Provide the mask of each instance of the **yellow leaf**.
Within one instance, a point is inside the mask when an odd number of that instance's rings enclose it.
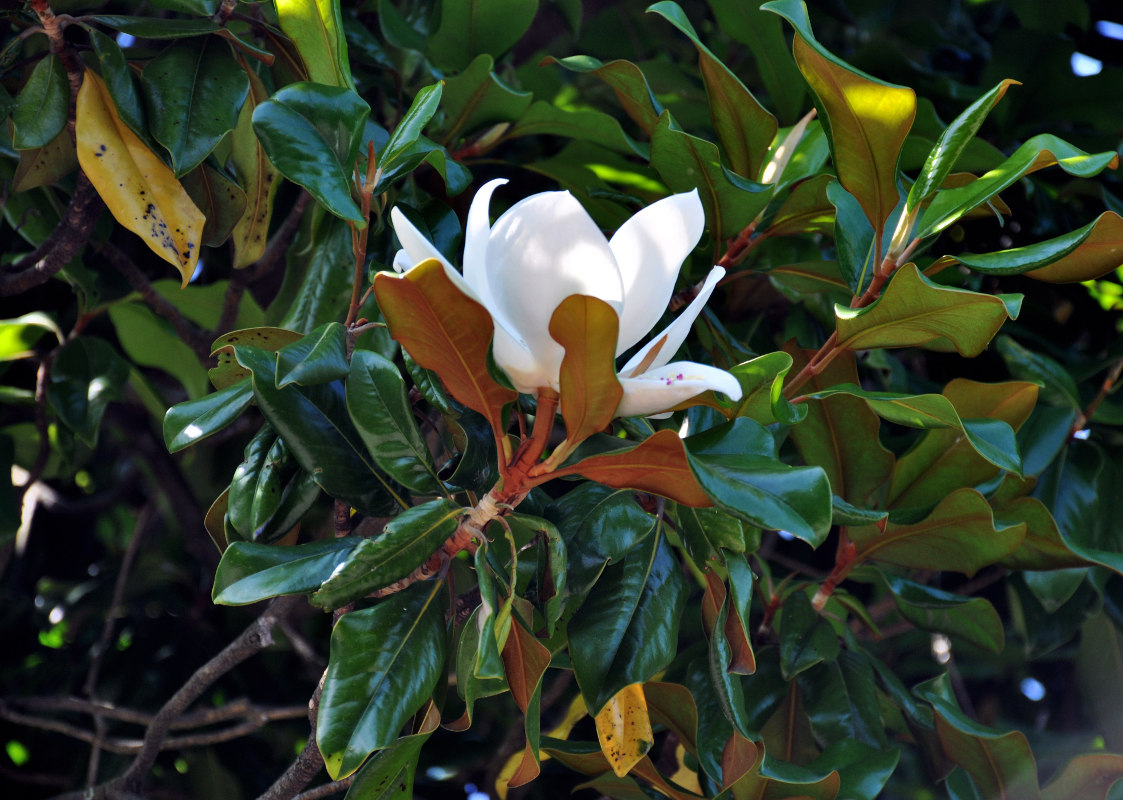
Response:
[[[646,755],[653,743],[653,734],[642,684],[637,683],[626,686],[614,695],[596,716],[595,721],[602,752],[618,777],[623,777]]]
[[[675,753],[677,768],[676,772],[670,776],[671,781],[685,789],[700,795],[703,793],[700,784],[697,771],[686,766],[685,762],[686,748],[680,743],[677,747]]]
[[[232,159],[239,182],[247,197],[246,210],[231,234],[234,247],[234,268],[242,268],[255,262],[264,254],[276,190],[278,173],[267,157],[252,128],[251,120],[254,109],[268,97],[268,92],[261,81],[252,70],[247,70],[251,87],[232,136]]]
[[[101,78],[88,69],[77,98],[76,131],[78,158],[81,167],[118,222],[141,237],[151,249],[178,269],[185,287],[194,272],[199,254],[204,218],[173,173],[121,120]]]

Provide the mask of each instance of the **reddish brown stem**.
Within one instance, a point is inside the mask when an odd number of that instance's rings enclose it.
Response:
[[[1070,442],[1083,429],[1094,414],[1098,407],[1111,391],[1123,372],[1123,359],[1121,359],[1112,366],[1104,380],[1098,393],[1084,410],[1077,416],[1070,430],[1069,437]]]
[[[849,538],[844,527],[840,534],[835,566],[827,577],[819,587],[811,602],[812,606],[816,611],[821,613],[838,585],[852,570],[859,563],[857,547]]]

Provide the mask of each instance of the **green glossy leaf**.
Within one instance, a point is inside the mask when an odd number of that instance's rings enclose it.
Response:
[[[888,507],[897,508],[933,506],[956,488],[977,485],[996,476],[1001,469],[993,463],[1012,459],[1018,465],[1017,450],[1009,442],[1007,429],[1000,422],[1017,431],[1033,409],[1038,390],[1034,384],[1019,382],[987,384],[956,378],[945,386],[943,393],[964,425],[962,431],[952,428],[929,430],[895,464],[886,498]]]
[[[348,224],[336,217],[325,218],[320,214],[306,215],[305,224],[286,254],[285,281],[277,297],[270,306],[270,321],[280,326],[294,331],[307,332],[322,324],[337,320],[340,310],[349,300],[352,287],[353,267],[341,270],[340,265],[354,263],[351,234]]]
[[[336,780],[354,773],[370,753],[394,744],[404,723],[427,700],[444,668],[445,630],[438,597],[444,586],[438,582],[414,586],[373,607],[343,615],[333,629],[329,665],[325,675],[316,736],[329,775]]]
[[[1033,800],[1041,797],[1037,779],[1037,766],[1025,735],[1018,730],[1003,734],[980,724],[971,719],[948,700],[930,688],[932,680],[913,690],[933,705],[937,734],[947,757],[970,774],[983,797],[1006,797]]]
[[[722,241],[735,237],[756,218],[767,205],[774,187],[746,179],[723,166],[717,146],[677,129],[668,111],[663,113],[652,133],[651,164],[673,192],[685,192],[697,188],[706,214],[707,226],[715,240]]]
[[[1106,453],[1094,442],[1072,441],[1062,452],[1062,456],[1041,476],[1038,496],[1052,510],[1065,547],[1088,561],[1103,565],[1123,574],[1123,560],[1119,525],[1121,500],[1119,488],[1123,475],[1114,456]]]
[[[733,405],[733,415],[748,417],[764,425],[779,422],[790,425],[798,424],[807,414],[806,406],[792,405],[783,394],[783,383],[793,364],[792,355],[781,351],[763,355],[729,369],[742,388],[742,398]]]
[[[879,441],[879,420],[863,401],[843,395],[839,395],[819,401],[805,403],[808,409],[805,419],[791,429],[790,435],[805,463],[823,468],[826,472],[833,494],[859,507],[868,507],[877,503],[893,469],[894,457]],[[858,377],[855,360],[851,354],[834,359],[824,370],[808,379],[808,390],[817,390],[843,383],[857,383]],[[808,362],[809,353],[793,349],[794,367],[798,370]]]
[[[17,95],[11,118],[14,129],[11,144],[21,150],[42,147],[54,140],[63,129],[67,121],[70,96],[70,89],[65,70],[59,57],[52,54],[41,59],[32,70],[28,79]]]
[[[1004,322],[1017,317],[1021,295],[993,296],[940,285],[923,276],[914,264],[908,263],[896,271],[880,298],[864,308],[854,309],[836,305],[835,312],[839,343],[852,350],[886,347],[919,347],[940,352],[955,352],[972,358],[982,352]],[[1008,298],[1013,308],[1007,305]]]
[[[650,535],[657,521],[640,507],[630,491],[610,489],[587,481],[547,506],[545,517],[557,527],[569,554],[568,573],[569,592],[580,595],[584,594],[598,578],[606,564],[617,562],[638,544]]]
[[[265,424],[245,447],[242,461],[237,467],[231,480],[227,502],[229,523],[240,533],[243,539],[252,539],[254,533],[265,524],[278,508],[282,495],[284,472],[292,472],[292,460],[284,441],[278,437],[272,426]]]
[[[403,508],[408,507],[370,459],[347,413],[341,384],[335,383],[304,387],[291,385],[279,390],[275,385],[275,355],[249,345],[235,346],[235,356],[242,365],[251,371],[254,396],[262,413],[284,439],[300,466],[312,474],[328,494],[366,513],[377,515],[384,514],[396,503]]]
[[[749,737],[749,721],[746,714],[744,693],[740,675],[732,673],[730,665],[733,660],[733,650],[726,633],[730,603],[728,595],[717,613],[713,627],[709,634],[709,672],[717,702],[723,714],[736,732],[745,737]]]
[[[189,398],[196,399],[206,394],[209,388],[206,373],[195,352],[184,342],[167,321],[158,316],[145,305],[138,302],[119,302],[109,307],[108,313],[124,352],[134,364],[160,369],[178,380],[186,390]]]
[[[594,74],[612,89],[626,114],[648,135],[652,133],[663,109],[650,88],[641,70],[633,63],[622,59],[604,63],[590,56],[577,55],[559,59],[548,57],[542,63],[554,63],[573,72]]]
[[[862,399],[872,411],[885,420],[908,427],[924,429],[957,429],[977,453],[996,467],[1021,475],[1021,464],[1013,428],[1003,420],[985,419],[962,419],[949,399],[941,394],[905,395],[888,392],[866,391],[852,384],[842,384],[807,396],[818,399],[844,394]]]
[[[439,491],[440,484],[429,449],[419,430],[407,397],[403,379],[393,362],[379,354],[368,350],[357,350],[352,356],[347,387],[347,404],[351,418],[371,455],[379,466],[398,482],[415,492],[432,493]]]
[[[217,569],[212,595],[214,603],[224,605],[241,605],[254,603],[274,596],[311,593],[319,587],[363,540],[358,537],[342,537],[286,547],[247,542],[233,542],[225,551]]]
[[[430,736],[432,731],[402,737],[392,744],[373,755],[357,773],[343,800],[412,800],[414,778],[421,749]]]
[[[439,67],[453,71],[464,69],[473,58],[481,54],[499,57],[520,39],[530,26],[538,10],[538,0],[492,0],[482,3],[471,0],[444,0],[441,5],[440,24],[429,39],[427,53],[430,59]]]
[[[216,37],[202,37],[168,47],[146,65],[141,77],[141,84],[146,103],[148,124],[154,138],[168,151],[176,177],[183,176],[201,163],[225,135],[235,127],[239,111],[249,91],[249,78],[230,53],[228,45]]]
[[[874,231],[857,199],[835,179],[826,186],[825,195],[834,208],[834,225],[833,230],[838,268],[847,285],[852,296],[859,296],[868,288],[881,258],[875,251],[875,238]],[[848,297],[844,304],[850,303]]]
[[[773,438],[759,424],[746,418],[740,418],[686,439],[687,457],[695,477],[719,508],[761,528],[785,530],[815,546],[821,544],[829,531],[831,523],[831,488],[825,472],[820,467],[791,467],[775,460]]]
[[[960,253],[950,257],[978,272],[994,275],[1024,274],[1032,278],[1052,283],[1066,283],[1090,280],[1110,273],[1123,263],[1123,218],[1111,211],[1105,211],[1095,221],[1064,235],[1031,245],[983,254]]]
[[[503,135],[504,139],[532,136],[553,135],[573,139],[589,141],[619,153],[635,155],[645,158],[650,154],[648,148],[627,135],[616,118],[603,112],[590,109],[578,109],[560,108],[547,101],[535,101]]]
[[[177,452],[221,430],[234,421],[248,408],[253,399],[252,385],[248,379],[243,379],[211,394],[178,404],[170,408],[164,418],[163,425],[164,442],[170,453]]]
[[[299,340],[284,346],[277,351],[276,372],[276,388],[281,389],[291,384],[308,385],[327,383],[347,376],[349,372],[346,349],[347,333],[343,325],[337,322],[330,322],[315,329]]]
[[[529,107],[533,98],[532,93],[515,90],[498,78],[493,71],[494,65],[493,57],[485,53],[475,57],[463,71],[445,82],[443,96],[443,109],[446,116],[441,141],[451,144],[461,137],[487,126],[516,121]]]
[[[1002,621],[994,607],[986,599],[979,597],[968,597],[917,583],[896,575],[884,574],[886,584],[892,593],[902,616],[923,630],[938,632],[962,638],[974,645],[994,653],[1002,652],[1005,641]]]
[[[835,229],[835,208],[828,198],[827,186],[838,181],[830,175],[816,175],[796,184],[777,210],[772,218],[763,229],[771,236],[786,236],[810,233],[832,233]]]
[[[465,702],[465,710],[462,718],[450,727],[457,730],[469,727],[471,723],[476,700],[508,692],[509,688],[506,679],[496,678],[480,678],[476,676],[474,667],[479,658],[482,628],[481,610],[478,606],[468,618],[461,632],[456,655],[457,691]]]
[[[422,163],[426,163],[433,167],[445,183],[449,194],[454,195],[464,191],[472,182],[471,172],[459,162],[453,159],[446,149],[424,136],[420,136],[416,141],[404,149],[398,158],[384,170],[378,173],[378,181],[375,185],[374,195],[385,191],[394,183],[408,176]]]
[[[669,663],[675,654],[680,618],[686,601],[687,587],[678,563],[660,531],[656,531],[641,545],[636,547],[619,563],[608,567],[568,625],[568,640],[576,677],[590,713],[595,714],[619,690],[629,684],[648,680]]]
[[[476,622],[479,632],[479,641],[475,659],[472,664],[472,674],[480,680],[503,679],[505,675],[501,652],[510,633],[511,605],[509,601],[500,612],[497,584],[488,561],[490,547],[483,545],[475,554],[475,573],[480,595],[479,613]]]
[[[849,503],[835,494],[832,498],[832,524],[843,526],[876,524],[888,516],[888,511],[878,511],[860,508]]]
[[[1025,523],[1004,524],[995,519],[993,511],[983,496],[973,489],[957,489],[943,499],[927,517],[914,524],[900,524],[890,521],[881,529],[875,526],[850,528],[849,534],[858,551],[858,557],[915,569],[956,571],[971,576],[983,567],[997,562],[1014,552],[1025,536]]]
[[[1045,402],[1078,410],[1083,409],[1080,394],[1073,376],[1058,362],[1042,353],[1034,352],[1008,336],[1000,336],[997,341],[997,348],[1012,376],[1017,379],[1035,383],[1040,387],[1039,398]]]
[[[49,316],[42,312],[30,312],[13,319],[0,320],[0,362],[19,359],[34,354],[32,348],[43,335],[49,332],[54,334],[56,342],[61,342],[64,337],[57,323]]]
[[[741,520],[719,509],[713,508],[694,508],[680,505],[676,510],[677,518],[676,528],[689,554],[700,567],[709,559],[724,560],[725,555],[721,550],[743,553],[750,549],[747,544],[745,527]]]
[[[143,17],[120,15],[92,15],[83,17],[84,23],[97,23],[118,31],[143,39],[176,39],[207,35],[221,30],[221,25],[210,19],[191,19]]]
[[[793,45],[796,62],[818,100],[821,119],[828,136],[838,177],[843,186],[857,198],[874,230],[880,231],[898,202],[897,167],[900,151],[916,114],[916,96],[912,89],[883,82],[853,68],[823,48],[814,37],[804,3],[800,0],[774,0],[761,7],[785,18],[797,32]]]
[[[353,83],[349,63],[348,52],[339,0],[276,0],[276,7],[278,20],[282,29],[296,47],[310,80],[317,83],[351,90]]]
[[[175,11],[207,17],[213,16],[218,10],[220,0],[153,0],[153,5]]]
[[[771,104],[785,124],[791,124],[806,111],[805,100],[807,85],[795,64],[779,18],[775,15],[758,8],[755,3],[731,3],[726,0],[706,0],[716,20],[719,31],[751,49],[760,79],[766,89]]]
[[[351,175],[366,120],[370,112],[369,106],[352,90],[311,83],[298,83],[285,86],[253,111],[253,128],[271,162],[288,179],[304,187],[333,214],[362,225],[366,223],[351,195]]]
[[[363,540],[311,598],[313,604],[322,608],[338,608],[405,577],[429,559],[455,531],[465,509],[447,499],[438,499],[406,510],[386,524],[378,537]]]
[[[711,117],[719,144],[733,171],[750,180],[759,180],[765,158],[777,129],[776,119],[766,111],[736,75],[700,40],[696,31],[679,5],[671,0],[664,0],[649,7],[647,12],[660,14],[688,37],[698,51],[699,67],[708,97]]]
[[[888,750],[889,746],[875,684],[875,674],[868,661],[858,654],[843,649],[833,661],[819,665],[803,674],[800,684],[803,689],[804,704],[812,729],[819,740],[831,742],[845,740],[858,741],[881,750]]]
[[[72,431],[83,441],[92,447],[96,444],[101,421],[109,402],[120,399],[129,373],[129,366],[109,343],[97,337],[83,336],[68,341],[58,352],[53,362],[46,391],[47,400],[63,424]]]
[[[204,162],[183,177],[181,181],[190,198],[205,216],[202,235],[202,244],[216,248],[226,241],[246,211],[247,196],[240,186],[225,173]]]
[[[850,798],[854,800],[876,800],[891,776],[895,771],[901,756],[901,751],[897,748],[872,747],[855,739],[845,738],[831,742],[818,757],[806,766],[817,771],[837,770],[840,778],[839,797]]]
[[[779,619],[780,649],[780,672],[786,681],[818,664],[833,662],[839,655],[841,648],[838,637],[829,622],[813,609],[805,592],[795,591],[785,599]]]
[[[396,127],[378,156],[378,167],[384,171],[388,169],[410,149],[420,138],[424,128],[434,116],[440,103],[443,84],[437,83],[422,89],[416,94],[409,108]]]
[[[1001,99],[1011,85],[1021,85],[1017,80],[1005,79],[975,101],[945,129],[932,149],[908,195],[907,206],[910,210],[916,208],[940,188],[960,157],[974,139],[975,135],[988,114]]]
[[[936,234],[953,223],[969,211],[984,203],[1025,175],[1049,166],[1058,165],[1068,174],[1078,177],[1092,177],[1106,168],[1114,168],[1118,163],[1118,155],[1113,151],[1090,155],[1053,135],[1041,134],[1026,141],[1004,162],[975,181],[963,187],[939,191],[921,216],[915,236],[923,238]]]

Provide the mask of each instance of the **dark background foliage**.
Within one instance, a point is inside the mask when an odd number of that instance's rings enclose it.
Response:
[[[85,366],[118,381],[91,444],[54,425],[40,478],[25,500],[30,523],[21,527],[13,490],[0,487],[0,740],[0,779],[6,797],[46,797],[85,782],[90,747],[68,733],[90,725],[85,712],[12,706],[8,698],[94,696],[139,709],[156,709],[210,656],[231,641],[262,609],[213,606],[211,590],[218,554],[201,523],[208,506],[227,484],[258,421],[252,414],[200,447],[169,456],[153,409],[185,399],[183,377],[198,370],[151,368],[132,346],[155,323],[168,342],[165,324],[100,311],[170,273],[133,240],[118,244],[144,270],[139,282],[113,267],[104,252],[69,268],[67,277],[0,300],[0,319],[44,309],[56,314],[61,326],[109,342],[126,360],[89,354]],[[1118,149],[1123,129],[1123,39],[1104,34],[1100,20],[1123,25],[1123,8],[1110,0],[932,0],[813,0],[809,5],[817,37],[828,49],[873,76],[914,87],[944,122],[1003,77],[1021,80],[984,124],[980,136],[1006,153],[1033,134],[1048,130],[1091,152]],[[1030,737],[1044,778],[1070,755],[1097,746],[1096,735],[1115,736],[1114,749],[1123,747],[1123,728],[1098,718],[1097,709],[1119,707],[1119,636],[1109,627],[1077,635],[1102,604],[1113,622],[1123,624],[1123,581],[1104,575],[1082,582],[1066,597],[1065,575],[1040,578],[1057,584],[1055,607],[1044,607],[1022,578],[985,571],[972,579],[945,577],[941,589],[970,587],[997,607],[1006,627],[1006,650],[994,655],[957,642],[951,672],[959,698],[981,722],[1021,729]],[[240,698],[272,717],[251,735],[207,746],[166,750],[153,767],[153,797],[257,797],[287,767],[307,739],[306,703],[326,662],[331,616],[302,605],[277,632],[279,643],[226,674],[197,706],[217,710]],[[567,93],[618,118],[628,133],[641,136],[604,83],[540,62],[579,53],[640,63],[656,95],[690,131],[706,137],[710,125],[690,43],[639,2],[541,2],[535,22],[495,69],[504,80],[547,100]],[[1066,366],[1088,400],[1098,388],[1104,362],[1123,356],[1118,275],[1093,288],[976,276],[977,289],[1026,292],[1023,315],[1003,332]],[[940,252],[986,251],[1040,241],[1084,224],[1104,207],[1123,210],[1123,188],[1113,174],[1082,182],[1057,171],[1020,183],[1002,196],[1013,211],[1003,226],[988,218],[962,222],[946,231]],[[468,733],[437,732],[423,752],[414,792],[420,797],[461,798],[470,784],[489,787],[502,763],[522,745],[521,716],[509,695],[482,704]],[[512,139],[483,156],[471,151],[475,138],[441,142],[470,168],[475,186],[496,175],[513,179],[512,198],[554,187],[569,140],[547,136]],[[379,44],[378,2],[350,7],[352,65],[364,96],[390,129],[402,112],[404,58]],[[787,302],[764,278],[749,278],[735,290],[735,316],[722,320],[763,353],[793,336],[809,343],[818,329],[813,315]],[[0,465],[33,465],[40,456],[33,358],[0,364]],[[787,125],[809,108],[807,97],[768,97],[749,49],[714,22],[721,1],[681,3],[704,40]],[[887,376],[918,391],[935,390],[956,375],[996,381],[1009,375],[1006,359],[994,348],[973,361],[913,351],[884,363]],[[249,285],[248,297],[274,323],[329,253],[302,251],[312,234],[306,221],[289,251],[288,264]],[[447,209],[463,218],[471,191],[450,197],[435,170],[421,168],[399,199],[417,202],[442,247],[460,234]],[[886,639],[880,655],[908,686],[934,674],[931,635],[910,629]],[[770,536],[764,545],[778,575],[788,569],[820,577],[830,570],[834,554]],[[918,755],[906,756],[884,797],[936,797]],[[27,252],[17,230],[35,219],[6,192],[0,259],[9,263]],[[511,797],[565,797],[581,777],[546,761],[540,779]],[[346,277],[324,276],[320,298],[307,301],[307,331],[349,286]],[[544,690],[544,730],[561,715],[574,688],[551,676]],[[228,253],[215,250],[196,285],[207,286],[232,279]],[[221,288],[189,345],[206,350],[221,308]],[[17,32],[21,3],[0,3],[0,32],[6,44]],[[776,240],[753,255],[762,262],[785,260],[799,245]],[[299,197],[288,183],[278,193],[275,231]],[[1098,75],[1075,75],[1070,61],[1076,52],[1103,62]],[[697,600],[684,614],[683,642],[699,642]],[[24,78],[20,64],[6,66],[0,84],[14,97]],[[304,522],[305,529],[331,528],[331,510],[325,503]],[[97,769],[116,775],[132,757],[106,752]],[[135,741],[144,726],[112,721],[109,735]],[[1104,518],[1119,519],[1119,486],[1099,503]],[[436,3],[398,3],[413,17],[434,16]],[[1119,456],[1118,428],[1103,428],[1105,453]],[[137,13],[134,4],[107,2],[98,13]],[[55,13],[88,11],[90,3],[53,3]],[[37,201],[61,209],[65,196],[44,193]],[[1121,408],[1108,398],[1103,408],[1118,425]],[[391,256],[389,236],[375,257],[380,266]],[[1042,698],[1023,690],[1028,678],[1043,686]],[[1,145],[4,170],[12,170],[11,147]],[[926,154],[918,151],[903,168],[916,170]],[[609,228],[617,205],[597,215]],[[645,167],[633,170],[640,195]]]

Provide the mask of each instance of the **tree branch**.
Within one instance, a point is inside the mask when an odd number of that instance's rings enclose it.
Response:
[[[154,312],[168,320],[182,340],[189,345],[204,365],[209,361],[211,349],[210,345],[212,340],[209,334],[202,332],[171,303],[157,292],[144,274],[134,262],[114,245],[108,242],[100,247],[101,254],[118,270],[141,296],[144,301]]]
[[[0,276],[0,297],[18,294],[40,285],[59,272],[88,242],[104,204],[85,175],[79,170],[76,187],[66,211],[60,223],[45,241],[30,254],[5,270]]]
[[[248,658],[272,644],[272,630],[279,620],[302,600],[297,597],[281,597],[270,602],[265,611],[222,651],[196,671],[156,714],[147,730],[140,750],[127,770],[117,778],[81,792],[73,792],[58,796],[58,800],[114,800],[134,796],[154,763],[173,722],[216,681]]]

